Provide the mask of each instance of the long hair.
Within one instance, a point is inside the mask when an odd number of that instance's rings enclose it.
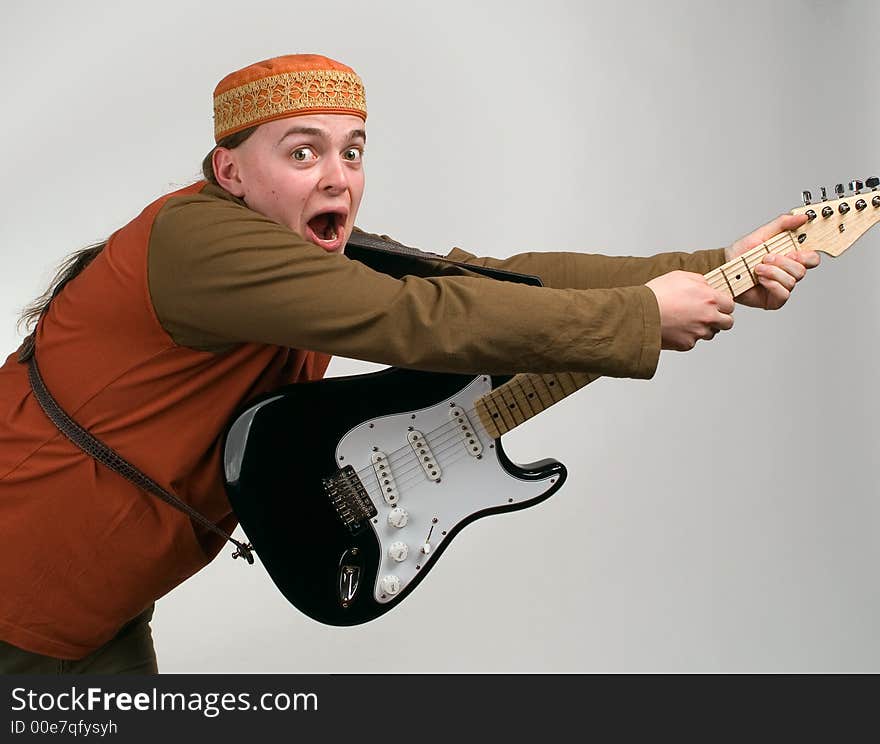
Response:
[[[21,330],[22,326],[27,334],[21,347],[18,358],[18,362],[25,363],[33,356],[35,343],[35,332],[37,324],[48,308],[51,302],[63,289],[66,285],[83,271],[101,252],[107,244],[107,240],[85,247],[66,257],[59,266],[56,274],[47,290],[24,308],[16,326]],[[211,184],[218,185],[213,166],[213,155],[218,146],[232,149],[240,145],[255,131],[256,127],[251,127],[223,138],[205,157],[202,162],[202,172],[205,179]]]
[[[19,353],[18,361],[22,363],[26,362],[33,356],[34,350],[36,326],[51,302],[69,282],[90,264],[106,245],[106,240],[86,247],[66,257],[59,266],[56,274],[47,290],[24,308],[17,324],[20,330],[23,325],[27,334]]]

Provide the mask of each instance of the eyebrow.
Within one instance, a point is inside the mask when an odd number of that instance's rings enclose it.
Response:
[[[289,136],[296,134],[309,135],[327,139],[327,132],[321,129],[313,127],[293,126],[284,133],[279,142],[281,142]],[[357,138],[362,138],[366,143],[366,133],[364,129],[354,129],[349,132],[348,137],[349,140]]]

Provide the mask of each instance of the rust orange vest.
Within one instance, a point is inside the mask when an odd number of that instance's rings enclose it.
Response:
[[[236,525],[221,483],[222,431],[235,409],[249,398],[287,383],[321,378],[330,359],[324,354],[246,343],[220,355],[177,346],[158,322],[149,294],[147,252],[152,223],[169,197],[201,190],[201,183],[160,198],[112,236],[103,252],[53,300],[37,329],[37,359],[48,388],[72,417],[163,486],[229,531]],[[88,458],[53,427],[30,392],[26,369],[12,354],[0,370],[0,543],[5,557],[0,563],[0,639],[26,650],[62,658],[81,658],[110,639],[121,625],[208,563],[222,547],[222,539],[192,524],[187,516]]]

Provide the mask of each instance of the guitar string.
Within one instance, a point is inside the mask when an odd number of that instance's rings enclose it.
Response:
[[[411,451],[407,455],[400,459],[401,465],[396,468],[389,467],[390,474],[396,487],[402,489],[417,482],[425,482],[424,470],[415,453]],[[459,450],[467,455],[467,444],[461,441],[457,430],[452,437],[447,437],[444,441],[445,445],[434,443],[431,448],[434,455],[434,460],[442,467],[441,457],[450,451]],[[366,468],[358,473],[369,492],[375,485],[384,500],[384,489],[386,484],[377,482],[380,476],[373,468]],[[479,424],[480,429],[484,437],[491,438],[483,426]],[[484,441],[480,436],[481,445]],[[368,488],[365,483],[371,483]],[[414,474],[415,478],[408,477]],[[372,478],[368,477],[372,474]]]
[[[461,446],[466,453],[466,447],[460,430],[458,421],[453,420],[423,435],[436,459],[444,452],[448,450],[451,446],[441,446],[446,442],[454,438],[453,446]],[[413,448],[404,446],[387,455],[387,462],[392,471],[396,485],[403,488],[402,481],[398,484],[398,478],[405,478],[410,472],[421,473],[425,472]],[[767,252],[781,253],[788,252],[788,244],[795,245],[790,233],[781,233],[747,252],[738,258],[743,259],[750,270],[748,275],[751,280],[751,270],[763,261],[763,257]],[[723,270],[725,266],[736,267],[736,258],[708,273],[707,277],[714,275],[718,285],[714,289],[721,289],[726,285],[732,290],[729,279]],[[524,417],[522,422],[517,422],[515,416],[511,416],[515,426],[531,418],[538,413],[528,403],[528,399],[534,395],[534,391],[530,394],[523,395],[524,400],[531,410],[527,412],[522,410],[521,404],[514,399],[515,406],[509,406],[511,410],[516,410]],[[516,383],[512,380],[486,394],[497,393],[504,388],[512,389],[516,388],[521,393],[527,393],[521,383]],[[367,478],[368,483],[372,480],[365,477],[372,473],[374,478],[378,477],[372,466],[368,466],[357,472],[362,481]],[[454,433],[441,440],[436,439],[444,429],[454,429]],[[487,437],[492,438],[485,429],[477,413],[476,419],[480,428]],[[473,408],[466,411],[469,419],[477,412]],[[400,463],[415,463],[415,465],[405,465],[403,470],[399,469]],[[398,457],[396,461],[392,461],[393,457],[402,453],[404,457]],[[756,285],[749,281],[747,289]],[[749,259],[756,259],[753,265],[749,263]],[[377,482],[375,486],[381,490],[381,485]],[[507,426],[503,416],[501,416],[503,424]],[[742,280],[733,280],[742,284]],[[394,471],[394,467],[398,467],[398,472]],[[433,441],[429,440],[430,436],[434,437]],[[768,248],[773,244],[773,250]],[[562,396],[559,400],[567,396],[567,394]],[[557,402],[557,400],[553,400],[551,404]],[[444,432],[445,435],[452,432]],[[711,280],[707,279],[711,284]]]
[[[448,441],[452,434],[457,441],[462,439],[460,427],[458,420],[452,420],[426,433],[420,432],[432,450],[437,446],[441,446]],[[403,461],[415,456],[412,446],[404,446],[389,453],[384,453],[386,463],[391,467],[396,467]],[[374,467],[372,463],[356,473],[359,476],[372,471]],[[472,409],[467,412],[471,424],[473,425],[473,415],[476,411]],[[438,436],[443,436],[443,439],[438,439]]]
[[[402,458],[404,464],[403,469],[392,470],[391,475],[397,488],[403,489],[415,483],[425,483],[424,471],[414,452],[409,456]],[[443,466],[442,458],[450,452],[460,452],[464,455],[471,456],[456,430],[454,437],[448,437],[443,441],[450,442],[444,446],[435,444],[432,448],[435,460],[439,465]],[[375,490],[384,498],[386,484],[377,482],[379,477],[371,468],[365,468],[362,472],[365,476],[361,479],[368,491],[374,491],[372,495],[376,495]],[[480,421],[474,428],[477,432],[477,437],[481,433],[480,441],[485,447],[484,436],[490,443],[487,448],[494,448],[494,440]],[[415,478],[409,477],[415,474]],[[369,477],[372,472],[373,478]]]
[[[424,470],[413,449],[404,447],[394,453],[404,452],[403,456],[392,462],[390,455],[387,460],[396,486],[400,489],[418,482],[425,482]],[[467,449],[459,433],[457,420],[424,434],[438,462],[440,455],[454,448],[467,454]],[[552,399],[550,404],[545,404],[538,398],[542,408],[536,411],[528,403],[527,396],[537,395],[533,387],[530,393],[519,383],[514,384],[512,380],[505,384],[518,389],[529,407],[529,411],[518,408],[524,422],[549,406],[575,392],[578,388],[567,394],[563,392],[557,400],[548,392],[547,397]],[[384,497],[383,484],[378,483],[378,477],[371,464],[356,473],[368,490],[378,489],[380,496]],[[470,418],[478,423],[474,428],[480,431],[493,444],[495,439],[489,434],[478,415]],[[441,440],[437,439],[436,434],[451,425],[455,426],[455,431]],[[468,414],[474,414],[476,410],[470,409]],[[404,479],[415,473],[415,478]],[[451,444],[444,446],[442,444],[451,440]],[[431,435],[435,435],[433,440],[428,439]],[[377,496],[375,490],[370,496]]]
[[[443,468],[449,467],[456,462],[469,456],[465,451],[460,449],[443,458],[437,458]],[[417,485],[429,485],[431,482],[422,477],[420,478],[411,478],[404,482],[398,485],[399,492],[404,492]],[[384,495],[381,492],[370,495],[375,499],[384,499]],[[392,504],[388,506],[397,506],[396,502]]]
[[[451,467],[456,462],[468,456],[464,451],[458,449],[457,453],[453,453],[452,456],[445,458],[443,463],[443,467]],[[418,482],[422,485],[430,485],[424,479],[420,479]],[[442,497],[442,493],[437,494]],[[416,484],[416,481],[412,482]]]
[[[445,448],[435,459],[442,469],[470,455],[464,447],[454,447],[450,446]],[[422,469],[416,468],[417,472],[416,477],[409,477],[399,482],[395,481],[399,491],[404,491],[415,485],[426,485],[431,482],[425,480]],[[384,493],[381,486],[378,487],[379,493],[371,495],[376,498],[384,498]],[[378,485],[374,479],[371,483],[371,487]],[[488,433],[483,429],[484,436],[491,438]]]
[[[781,233],[756,246],[745,253],[707,273],[706,278],[711,281],[712,277],[719,279],[724,283],[724,277],[728,275],[731,270],[735,269],[739,270],[739,265],[744,258],[749,267],[749,278],[751,279],[751,269],[760,264],[767,253],[773,253],[780,254],[788,251],[789,246],[794,246],[794,241],[789,233]],[[754,281],[749,285],[754,287]]]
[[[466,450],[466,445],[460,430],[458,421],[454,420],[423,434],[432,451],[436,455],[448,448],[443,446],[452,439],[452,446],[461,446]],[[386,462],[392,470],[392,474],[397,478],[397,473],[406,474],[409,470],[400,471],[399,468],[408,462],[416,462],[415,468],[417,472],[424,472],[413,448],[404,446],[394,451],[390,455],[386,453]],[[495,441],[485,428],[475,409],[473,408],[466,411],[473,428],[479,428],[490,441]],[[526,400],[530,393],[523,388],[521,383],[516,383],[512,380],[505,384],[518,389]],[[529,406],[530,411],[521,411],[523,422],[540,412]],[[360,477],[364,477],[375,471],[372,464],[365,467],[356,473]],[[567,396],[562,395],[559,400]],[[551,404],[547,404],[542,410]]]
[[[464,445],[463,436],[458,419],[454,419],[439,427],[422,434],[432,450],[436,447],[440,447],[451,439]],[[383,453],[390,468],[399,467],[401,463],[416,455],[411,447],[404,446],[389,453]],[[473,428],[475,422],[478,427],[482,429],[487,437],[493,439],[486,430],[474,407],[464,412]],[[552,400],[549,404],[542,404],[542,408],[537,411],[529,405],[529,411],[523,411],[525,421],[558,400]],[[522,393],[524,399],[533,395],[522,387],[521,383],[510,380],[505,385],[515,387]],[[374,469],[372,463],[355,473],[359,476],[371,473]],[[490,392],[496,392],[504,385],[500,387]],[[548,398],[553,398],[548,393]],[[566,396],[562,395],[559,400]]]
[[[545,384],[548,388],[545,396],[550,402],[546,403],[533,384],[529,382],[529,389],[525,388],[522,382],[515,382],[515,378],[489,392],[497,394],[506,389],[518,391],[528,410],[515,400],[517,396],[513,393],[517,411],[522,418],[522,423],[581,388],[583,385],[577,387],[569,393],[561,392],[558,398],[553,395],[549,386],[554,386],[554,381]],[[453,439],[455,444],[463,445],[461,432],[458,420],[454,420],[426,433],[422,433],[432,450]],[[422,472],[421,466],[412,448],[404,446],[390,454],[386,453],[386,463],[392,468],[399,468],[404,462],[417,462],[418,472]],[[477,425],[490,440],[495,440],[485,428],[474,407],[465,412],[472,425],[475,420]],[[355,473],[360,477],[365,477],[374,470],[372,463]],[[536,398],[539,406],[537,411],[528,401]],[[499,409],[500,422],[507,426],[506,420]],[[504,404],[505,412],[512,407],[508,404]],[[517,426],[516,417],[511,414],[510,417]],[[563,388],[553,387],[556,391]],[[441,440],[437,436],[445,436]]]
[[[727,287],[735,297],[750,288],[756,286],[756,282],[752,280],[753,275],[753,269],[763,261],[764,256],[768,253],[779,255],[789,252],[790,246],[793,251],[797,247],[790,233],[781,233],[720,267],[713,270],[706,275],[707,281],[717,290]],[[742,260],[749,269],[744,276],[739,264]],[[735,278],[731,280],[729,274],[734,270],[738,271],[741,278]],[[718,281],[718,286],[713,285],[713,281]],[[740,290],[734,292],[734,285]],[[727,271],[723,270],[727,267]]]
[[[437,461],[441,466],[441,468],[445,468],[462,459],[469,457],[468,453],[464,449],[446,450],[443,457],[438,457]],[[398,490],[402,493],[417,485],[430,485],[431,482],[422,477],[417,477],[408,479],[398,485]],[[377,494],[373,494],[373,498],[385,498],[381,492]],[[392,506],[397,504],[391,504]]]

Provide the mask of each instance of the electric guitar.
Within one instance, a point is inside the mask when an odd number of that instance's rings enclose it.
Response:
[[[306,615],[328,625],[347,626],[369,622],[396,606],[418,586],[460,530],[479,517],[535,506],[558,490],[566,480],[566,466],[552,459],[519,466],[505,456],[501,436],[594,380],[598,375],[579,373],[460,376],[390,368],[376,373],[290,385],[250,402],[227,429],[224,450],[225,481],[230,502],[257,554],[284,596]],[[781,254],[809,247],[837,257],[880,220],[880,194],[877,177],[851,184],[849,197],[838,184],[836,199],[812,203],[809,192],[804,192],[804,206],[791,212],[810,218],[799,230],[781,233],[706,275],[709,284],[736,297],[756,284],[753,270],[767,252]]]

